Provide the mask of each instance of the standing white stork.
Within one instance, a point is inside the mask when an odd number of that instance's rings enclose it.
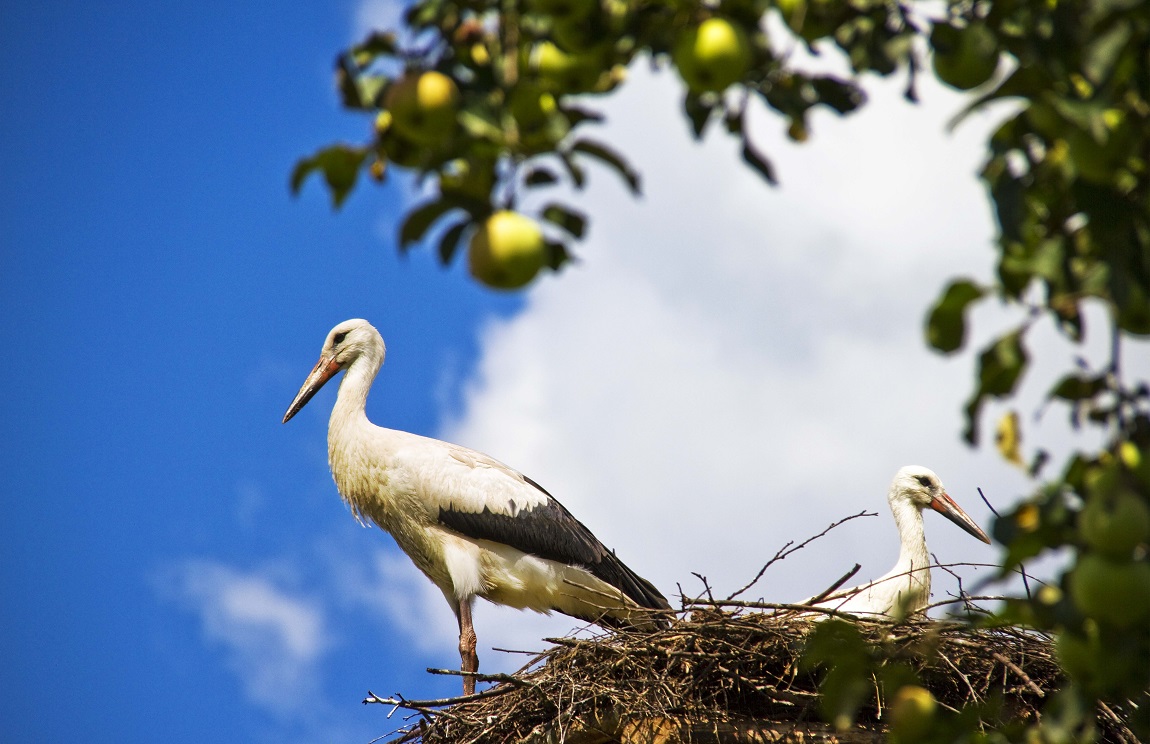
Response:
[[[987,544],[991,542],[987,535],[948,495],[939,478],[933,471],[921,466],[905,466],[896,473],[888,492],[888,502],[895,519],[901,542],[898,560],[890,572],[875,581],[850,589],[838,591],[814,605],[857,615],[897,618],[918,612],[928,605],[931,585],[930,558],[925,539],[922,512],[926,507],[938,512],[970,534]]]
[[[552,610],[606,626],[655,627],[666,623],[660,612],[671,609],[666,599],[654,586],[627,567],[555,499],[531,479],[485,455],[450,443],[372,425],[365,413],[366,398],[385,357],[385,343],[376,329],[365,320],[351,319],[337,325],[326,337],[319,360],[283,417],[285,424],[339,371],[345,371],[328,425],[329,464],[338,490],[359,521],[367,519],[389,532],[412,561],[443,593],[458,619],[462,671],[478,672],[477,641],[472,622],[474,598],[547,614]],[[465,673],[463,681],[464,694],[474,693],[475,678]]]

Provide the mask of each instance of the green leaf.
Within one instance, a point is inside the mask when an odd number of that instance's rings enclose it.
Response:
[[[984,394],[996,397],[1002,397],[1011,394],[1028,362],[1028,355],[1022,344],[1022,330],[1001,337],[981,354],[979,360],[979,379],[980,391]]]
[[[952,131],[973,113],[985,107],[988,103],[1005,98],[1017,98],[1032,99],[1043,87],[1043,83],[1040,73],[1028,66],[1021,66],[1016,69],[991,91],[977,97],[950,119],[946,125],[948,131]]]
[[[1091,377],[1077,375],[1072,373],[1062,378],[1051,390],[1048,395],[1049,398],[1057,398],[1075,402],[1089,399],[1106,389],[1106,375]]]
[[[342,55],[337,59],[336,76],[336,86],[340,94],[341,103],[345,108],[370,111],[379,108],[381,95],[390,80],[386,76],[364,74],[349,55]]]
[[[711,118],[714,107],[704,103],[699,96],[688,92],[684,100],[684,111],[691,123],[693,134],[696,139],[701,139]]]
[[[449,265],[453,258],[459,246],[464,231],[472,224],[471,220],[462,220],[446,230],[440,240],[438,248],[438,255],[441,264],[445,266]]]
[[[853,722],[859,707],[870,692],[871,685],[870,674],[870,649],[854,624],[835,618],[822,621],[808,639],[800,662],[801,668],[808,670],[821,667],[826,669],[820,685],[820,706],[824,719],[839,728],[845,728]]]
[[[778,184],[772,164],[767,157],[757,150],[746,136],[743,136],[742,159],[764,178],[770,185],[774,186]]]
[[[1106,31],[1094,37],[1083,51],[1082,69],[1088,79],[1096,85],[1102,85],[1109,77],[1126,47],[1132,33],[1130,22],[1122,20]]]
[[[293,194],[298,194],[309,175],[317,170],[322,172],[330,190],[334,207],[339,208],[353,188],[357,179],[359,169],[368,154],[366,149],[340,144],[317,151],[312,157],[299,160],[290,177],[290,187]]]
[[[411,244],[421,240],[433,223],[449,211],[456,207],[456,204],[449,200],[437,198],[412,209],[401,224],[399,232],[399,246],[402,251]]]
[[[640,184],[640,176],[623,157],[605,145],[588,139],[579,139],[571,147],[572,151],[581,153],[596,159],[615,170],[626,183],[634,195],[640,195],[641,191]]]
[[[586,225],[586,218],[583,214],[561,205],[552,202],[542,210],[542,218],[560,227],[577,239],[582,239]]]
[[[981,353],[978,363],[978,387],[967,404],[965,410],[967,423],[962,436],[973,446],[977,446],[979,437],[977,424],[982,405],[988,397],[1000,398],[1012,393],[1028,362],[1028,355],[1022,344],[1022,334],[1026,326],[1001,337]]]
[[[477,139],[500,142],[504,134],[499,121],[495,115],[484,107],[472,106],[460,111],[457,118],[460,125],[468,134]]]
[[[864,92],[858,85],[830,75],[812,77],[809,82],[821,103],[833,109],[840,114],[846,114],[852,112],[865,103],[866,97]]]
[[[558,271],[565,264],[576,260],[564,243],[557,241],[545,240],[548,250],[547,266],[554,271]]]
[[[1003,159],[1003,168],[996,178],[989,184],[1003,240],[1013,241],[1020,240],[1022,236],[1022,226],[1025,216],[1025,186],[1021,181],[1010,174],[1009,169],[1005,167],[1005,159],[1000,156],[994,160]]]
[[[559,108],[566,116],[572,128],[583,122],[602,122],[605,118],[603,114],[594,110],[572,105],[564,104]]]
[[[942,353],[952,353],[964,346],[966,333],[965,312],[970,303],[982,297],[986,291],[969,280],[961,279],[952,282],[946,289],[928,316],[926,334],[928,344]]]
[[[532,187],[550,185],[557,183],[559,179],[557,175],[552,171],[545,168],[537,167],[531,169],[524,177],[524,183],[528,186]]]
[[[578,190],[584,188],[586,177],[583,168],[576,163],[571,153],[565,150],[561,150],[556,153],[566,168],[573,183]]]
[[[379,56],[395,55],[398,50],[395,33],[391,32],[384,32],[374,31],[361,43],[351,48],[350,53],[353,60],[358,67],[362,69],[370,65]]]

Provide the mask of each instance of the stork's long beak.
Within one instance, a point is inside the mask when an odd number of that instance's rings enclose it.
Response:
[[[929,506],[957,525],[971,535],[989,545],[992,541],[985,533],[946,492],[942,492],[940,496],[933,499]]]
[[[303,384],[284,416],[283,423],[287,423],[342,367],[334,358],[321,357]]]

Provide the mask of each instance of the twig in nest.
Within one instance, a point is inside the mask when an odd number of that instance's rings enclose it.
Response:
[[[503,682],[525,687],[529,687],[534,686],[529,682],[515,676],[501,673],[493,674],[487,674],[476,672],[470,672],[451,669],[427,668],[426,671],[431,674],[470,677],[477,681],[488,682]]]
[[[369,690],[367,696],[361,703],[365,704],[378,704],[391,705],[427,714],[437,715],[445,713],[433,709],[480,700],[504,694],[515,688],[510,685],[505,687],[496,687],[469,695],[427,700],[407,700],[398,695],[392,698],[382,698]]]
[[[804,604],[811,605],[817,604],[837,590],[860,570],[861,564],[856,563],[853,568],[841,577],[829,587],[805,602]]]
[[[991,654],[994,659],[998,661],[1013,672],[1037,695],[1041,698],[1045,698],[1045,692],[1034,682],[1029,677],[1019,666],[1003,655],[995,651]]]
[[[1119,716],[1103,701],[1098,701],[1098,706],[1103,713],[1118,729],[1120,734],[1123,738],[1123,740],[1132,744],[1139,744],[1140,740]]]
[[[711,588],[706,577],[696,572],[691,572],[703,585],[705,593],[708,599],[713,600],[713,596]]]
[[[727,597],[728,601],[735,598],[747,591],[759,581],[769,567],[775,563],[782,560],[815,540],[824,536],[831,530],[851,520],[865,516],[877,516],[877,512],[868,512],[864,510],[858,513],[834,522],[821,532],[794,546],[793,541],[788,541],[776,553],[759,571],[749,583]]]

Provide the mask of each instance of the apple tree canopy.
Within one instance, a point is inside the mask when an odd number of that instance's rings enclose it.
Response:
[[[433,240],[444,265],[478,244],[484,255],[469,262],[476,279],[508,290],[528,284],[538,268],[556,270],[573,257],[591,217],[560,201],[545,202],[519,235],[542,236],[504,247],[488,225],[492,215],[517,211],[522,194],[563,182],[585,189],[588,163],[604,164],[638,196],[642,177],[619,150],[587,133],[601,117],[595,103],[625,84],[628,66],[647,60],[684,79],[683,115],[696,138],[717,126],[740,140],[743,161],[771,185],[778,181],[768,153],[751,140],[745,123],[752,106],[781,117],[792,140],[808,141],[811,110],[821,107],[845,116],[866,104],[866,82],[874,75],[904,80],[907,105],[915,103],[918,76],[930,75],[969,96],[954,123],[998,100],[1013,102],[989,138],[982,173],[997,223],[997,273],[989,286],[956,277],[926,314],[925,342],[939,353],[954,354],[967,346],[969,309],[994,298],[1017,310],[1015,325],[979,351],[963,437],[977,446],[986,401],[1012,399],[1030,364],[1027,335],[1038,320],[1051,320],[1070,341],[1082,340],[1084,304],[1099,304],[1108,309],[1111,356],[1105,367],[1067,369],[1046,396],[1068,408],[1073,425],[1102,432],[1101,445],[1058,464],[1040,450],[1029,463],[1020,457],[1021,419],[1014,411],[997,423],[997,445],[1003,457],[1046,481],[996,521],[993,533],[1004,550],[1003,575],[1030,558],[1064,551],[1073,556],[1059,582],[1006,603],[989,622],[1022,624],[1055,636],[1068,681],[1042,718],[994,733],[1004,740],[1089,738],[1096,701],[1108,701],[1130,714],[1130,735],[1150,739],[1150,422],[1148,370],[1123,369],[1122,344],[1150,334],[1150,7],[1144,0],[948,0],[944,3],[847,0],[418,0],[407,8],[400,29],[381,29],[337,56],[337,91],[345,108],[366,114],[371,125],[362,144],[328,146],[298,161],[290,181],[294,192],[313,174],[321,174],[338,208],[355,188],[362,172],[381,182],[397,167],[434,186],[426,200],[410,207],[398,230],[400,251]],[[818,54],[843,56],[852,73],[848,78],[809,71],[788,50],[799,44]],[[941,712],[956,737],[973,725],[971,716]],[[498,265],[499,255],[516,255],[526,268],[509,275]]]

